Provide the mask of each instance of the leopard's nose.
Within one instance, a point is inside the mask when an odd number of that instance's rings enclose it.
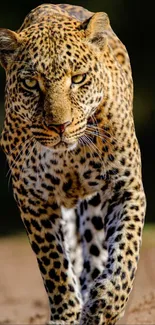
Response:
[[[61,124],[57,124],[51,123],[47,125],[47,123],[45,124],[49,127],[48,128],[52,130],[53,129],[58,133],[61,135],[65,132],[67,125],[68,127],[71,123],[72,122],[68,121],[66,122],[65,122]]]
[[[62,124],[59,124],[54,126],[58,131],[60,134],[64,133],[67,126],[69,126],[71,122],[69,121],[66,122]]]

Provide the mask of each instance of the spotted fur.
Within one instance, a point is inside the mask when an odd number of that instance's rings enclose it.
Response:
[[[141,162],[139,146],[136,138],[132,111],[133,89],[131,70],[128,55],[124,46],[111,29],[108,17],[105,13],[92,13],[79,6],[45,4],[36,8],[29,13],[19,31],[15,32],[0,28],[0,60],[6,71],[5,106],[6,112],[1,140],[2,146],[6,154],[12,177],[14,195],[33,250],[36,255],[38,263],[49,299],[51,324],[110,325],[115,324],[122,315],[132,287],[138,263],[145,212],[145,198],[141,175]]]

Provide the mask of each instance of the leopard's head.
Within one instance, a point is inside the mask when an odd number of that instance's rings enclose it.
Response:
[[[37,23],[31,25],[17,33],[6,29],[0,29],[0,60],[2,65],[6,71],[6,118],[12,123],[15,134],[17,129],[21,129],[43,145],[51,148],[54,150],[73,150],[85,134],[85,131],[90,120],[95,112],[107,95],[109,79],[105,63],[106,51],[107,44],[105,32],[109,25],[109,21],[106,13],[96,13],[89,19],[82,23],[70,17],[55,14],[52,16],[46,17]]]

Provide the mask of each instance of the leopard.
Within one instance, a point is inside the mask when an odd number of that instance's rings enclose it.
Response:
[[[139,260],[146,209],[146,198],[143,184],[141,154],[139,143],[136,134],[133,111],[133,82],[131,65],[127,49],[112,29],[108,15],[104,12],[91,12],[80,6],[46,3],[32,9],[18,31],[0,28],[0,62],[6,73],[5,98],[5,116],[1,139],[1,146],[5,153],[12,179],[13,194],[31,246],[36,257],[49,303],[49,311],[48,324],[113,325],[123,316],[133,285]]]

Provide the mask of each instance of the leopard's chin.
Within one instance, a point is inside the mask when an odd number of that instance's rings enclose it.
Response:
[[[78,144],[78,141],[77,141],[73,143],[67,143],[63,141],[59,141],[59,142],[53,145],[50,144],[52,143],[41,143],[43,146],[49,149],[54,153],[58,153],[62,152],[75,150]]]
[[[58,152],[62,151],[66,151],[67,149],[67,151],[71,151],[75,149],[76,149],[78,143],[77,141],[73,143],[67,143],[63,141],[60,141],[59,143],[54,146],[53,145],[53,150],[60,151]]]

